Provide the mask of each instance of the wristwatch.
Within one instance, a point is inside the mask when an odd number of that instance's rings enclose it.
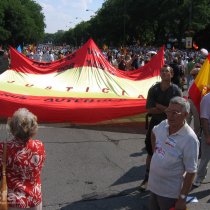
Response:
[[[180,194],[180,196],[179,197],[184,200],[184,198],[185,200],[187,196],[184,194]]]

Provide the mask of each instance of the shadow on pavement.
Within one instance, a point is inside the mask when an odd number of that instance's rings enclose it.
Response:
[[[206,190],[203,190],[198,192],[190,193],[190,196],[195,197],[197,197],[198,200],[200,200],[204,198],[209,196],[210,194],[210,189]],[[210,200],[208,200],[207,203],[210,203]]]
[[[122,184],[126,184],[127,183],[139,181],[144,178],[145,170],[145,166],[143,165],[139,167],[134,167],[130,169],[130,170],[117,180],[110,186],[113,186]]]
[[[148,191],[144,192],[139,192],[137,188],[133,188],[131,189],[125,190],[119,193],[112,193],[111,195],[109,191],[106,195],[106,193],[100,193],[94,194],[94,193],[87,195],[84,196],[83,200],[72,203],[61,208],[61,210],[124,210],[128,209],[137,210],[148,210],[147,206],[148,202],[149,193]]]
[[[141,134],[146,134],[145,123],[126,123],[122,124],[114,124],[96,125],[77,125],[65,126],[68,127],[80,129],[98,130],[99,131],[117,132],[124,133]]]
[[[125,210],[129,209],[136,210],[148,210],[147,206],[148,202],[149,193],[148,191],[142,192],[141,190],[140,192],[138,187],[127,189],[121,191],[108,189],[107,191],[99,192],[94,192],[87,194],[82,195],[82,200],[69,204],[61,208],[61,210]],[[130,170],[117,180],[110,186],[113,186],[127,184],[131,183],[132,182],[137,182],[142,179],[143,179],[143,175],[145,170],[145,166],[140,166],[138,167],[134,167],[130,169]]]
[[[146,151],[144,147],[141,152],[131,154],[130,157],[139,157],[148,153]]]

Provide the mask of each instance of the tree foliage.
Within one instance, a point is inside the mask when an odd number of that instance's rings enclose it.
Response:
[[[200,33],[200,32],[205,30],[210,23],[210,0],[105,0],[101,9],[97,11],[97,15],[81,25],[84,28],[76,33],[79,39],[81,39],[81,35],[85,40],[87,37],[83,35],[89,35],[97,41],[97,43],[105,43],[111,45],[123,45],[135,43],[137,41],[141,44],[153,44],[160,45],[166,43],[169,38],[176,38],[181,44],[181,40],[187,36],[193,36],[195,40]],[[80,26],[76,26],[72,31],[77,31]],[[69,43],[72,38],[73,37],[69,36]],[[66,36],[66,40],[68,43],[68,36]]]
[[[25,43],[35,43],[42,39],[44,35],[44,30],[45,26],[44,21],[44,16],[41,11],[42,9],[40,5],[36,3],[32,0],[5,0],[1,1],[0,8],[0,43],[7,45],[9,44],[15,46]]]
[[[83,21],[67,31],[63,33],[45,34],[44,40],[52,42],[55,44],[70,44],[78,46],[80,44],[86,42],[89,38],[93,38],[98,44],[119,45],[123,45],[132,44],[137,42],[143,45],[161,45],[165,43],[170,39],[177,39],[180,46],[182,39],[188,36],[192,36],[195,41],[203,45],[209,41],[205,34],[209,34],[210,26],[210,0],[104,0],[103,5],[89,21]],[[24,43],[36,43],[42,40],[45,26],[44,21],[44,17],[41,6],[32,0],[2,0],[0,6],[0,43],[16,45]]]

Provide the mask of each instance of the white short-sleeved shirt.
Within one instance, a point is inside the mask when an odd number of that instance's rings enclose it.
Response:
[[[171,198],[178,198],[180,193],[183,181],[183,176],[185,172],[194,173],[197,171],[197,167],[199,147],[199,142],[196,135],[187,123],[177,132],[169,136],[169,128],[168,121],[164,120],[158,125],[153,128],[153,132],[156,138],[156,142],[154,154],[153,154],[150,166],[150,171],[148,185],[148,189],[154,193],[161,196]]]
[[[210,108],[210,93],[209,93],[204,96],[203,97],[200,104],[200,118],[204,118],[208,120],[209,128],[210,131],[210,111],[209,106]]]

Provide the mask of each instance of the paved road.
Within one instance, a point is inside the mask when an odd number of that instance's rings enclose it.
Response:
[[[50,125],[52,126],[41,125],[37,137],[43,140],[45,144],[47,155],[46,163],[43,170],[42,177],[43,205],[43,210],[137,210],[147,210],[148,196],[148,192],[142,193],[138,191],[138,187],[143,178],[145,167],[145,159],[146,155],[144,148],[145,129],[143,125],[117,126],[67,126],[69,127]],[[210,210],[210,175],[209,173],[205,184],[191,192],[191,196],[195,196],[199,199],[199,203],[190,203],[188,206],[189,210]]]
[[[47,160],[42,174],[43,186],[43,200],[44,210],[56,210],[58,209],[67,210],[147,210],[148,196],[148,192],[143,193],[138,191],[138,187],[143,178],[145,167],[145,160],[146,154],[144,150],[144,146],[145,130],[143,125],[136,125],[122,126],[80,126],[58,127],[54,126],[50,127],[40,126],[38,137],[44,141],[47,153]],[[199,199],[199,203],[190,203],[187,207],[191,210],[210,210],[210,177],[209,173],[205,184],[196,189],[192,190],[191,195],[195,196]]]

